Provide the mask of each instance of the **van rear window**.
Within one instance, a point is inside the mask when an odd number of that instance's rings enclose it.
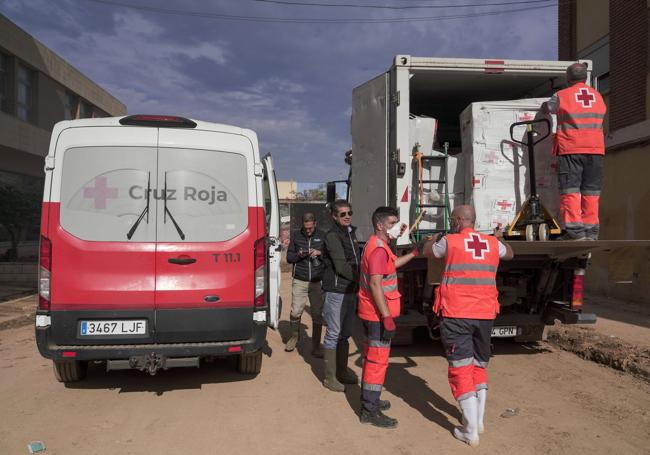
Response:
[[[64,229],[79,238],[92,241],[165,242],[209,242],[229,240],[243,231],[248,223],[248,195],[246,157],[236,153],[204,150],[136,147],[82,147],[65,150],[63,162],[61,189],[61,224]]]

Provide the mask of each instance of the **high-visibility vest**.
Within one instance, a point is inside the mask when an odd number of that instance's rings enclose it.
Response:
[[[382,318],[374,301],[370,287],[369,260],[373,252],[379,248],[383,249],[388,254],[387,274],[383,275],[381,283],[385,298],[392,317],[397,317],[400,313],[400,299],[401,295],[398,289],[398,283],[395,262],[397,258],[390,249],[387,243],[373,234],[368,240],[364,249],[361,264],[358,298],[358,314],[361,319],[372,321],[378,321]]]
[[[496,275],[499,263],[499,242],[495,237],[483,235],[470,228],[466,228],[457,234],[450,234],[446,236],[447,244],[447,253],[445,257],[445,267],[440,284],[436,291],[435,312],[449,318],[488,319],[494,319],[499,312],[498,293],[496,285]]]
[[[606,112],[606,105],[597,90],[583,83],[577,83],[556,93],[559,99],[559,108],[557,114],[557,130],[555,136],[555,145],[556,153],[560,155],[575,154],[605,154],[603,123]]]

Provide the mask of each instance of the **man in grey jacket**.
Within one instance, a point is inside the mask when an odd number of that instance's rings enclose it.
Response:
[[[325,293],[323,316],[327,326],[323,344],[326,370],[324,386],[330,390],[340,392],[344,391],[344,384],[358,384],[358,376],[347,367],[349,352],[349,339],[356,315],[357,297],[359,273],[359,248],[356,237],[356,228],[351,225],[352,217],[352,210],[350,204],[344,200],[337,200],[332,204],[331,209],[334,225],[325,236],[324,259],[326,268],[323,277],[322,286]]]

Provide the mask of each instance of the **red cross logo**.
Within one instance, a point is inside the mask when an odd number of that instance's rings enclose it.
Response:
[[[595,103],[595,96],[583,87],[580,91],[575,93],[575,97],[577,102],[582,103],[583,107],[587,108],[591,108],[594,101]]]
[[[504,201],[499,201],[495,204],[503,211],[509,211],[510,208],[513,204],[510,202],[506,200],[502,200]]]
[[[526,112],[519,116],[519,121],[526,121],[534,119],[534,116],[530,113]]]
[[[106,209],[106,204],[108,199],[114,199],[118,197],[118,188],[110,187],[109,189],[106,177],[97,177],[95,180],[95,188],[84,188],[83,194],[84,198],[94,198],[94,205],[95,209]]]
[[[469,238],[464,239],[465,251],[471,252],[474,259],[485,259],[485,253],[489,251],[489,243],[486,241],[482,241],[479,235],[475,233],[471,233]]]
[[[474,188],[478,187],[481,183],[481,179],[479,179],[474,176],[472,181]]]

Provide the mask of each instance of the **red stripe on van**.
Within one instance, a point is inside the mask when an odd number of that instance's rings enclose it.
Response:
[[[263,207],[249,207],[248,212],[248,227],[244,232],[225,242],[181,243],[129,242],[108,242],[86,241],[73,236],[60,226],[60,203],[43,203],[43,213],[49,212],[49,237],[52,243],[53,265],[51,288],[51,310],[152,310],[156,308],[204,308],[208,307],[233,308],[253,306],[253,246],[256,239],[266,235],[264,211]],[[214,267],[213,282],[209,281],[211,274],[191,272],[194,264],[163,270],[161,264],[169,265],[166,255],[195,254],[202,261],[224,252],[239,253],[239,261],[220,268]],[[218,302],[209,302],[204,299],[206,293],[219,296]],[[182,273],[172,277],[174,269]]]

